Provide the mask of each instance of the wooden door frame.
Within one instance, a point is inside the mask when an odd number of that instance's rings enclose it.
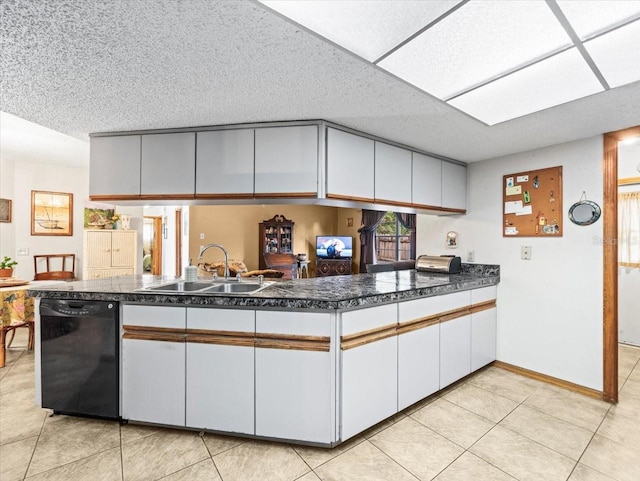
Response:
[[[181,259],[182,251],[182,208],[175,209],[175,262],[176,276],[180,276],[182,272],[182,257]]]
[[[635,126],[627,129],[606,133],[603,139],[603,242],[603,400],[614,403],[618,402],[618,241],[618,142],[627,138],[640,136],[640,126]]]
[[[153,275],[162,275],[162,241],[163,237],[162,232],[162,216],[143,216],[147,219],[152,219],[153,223],[153,235],[152,252],[157,255],[152,255],[152,269],[151,271]]]

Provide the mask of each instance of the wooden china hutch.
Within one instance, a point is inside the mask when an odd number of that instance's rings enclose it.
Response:
[[[272,269],[280,271],[284,273],[283,278],[297,278],[297,262],[296,257],[293,252],[293,238],[294,222],[288,219],[283,215],[276,215],[272,218],[264,221],[259,224],[259,267],[261,270],[266,269]]]

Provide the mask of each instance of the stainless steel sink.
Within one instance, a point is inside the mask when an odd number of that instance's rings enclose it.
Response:
[[[212,287],[212,283],[208,282],[191,282],[181,281],[175,283],[167,284],[151,287],[145,288],[145,290],[158,291],[183,292],[189,292],[200,291]]]
[[[225,293],[253,293],[264,288],[269,286],[264,284],[262,285],[255,283],[224,283],[222,284],[215,285],[205,290],[207,292],[214,293],[212,292]]]
[[[181,281],[172,283],[143,288],[142,291],[149,291],[165,293],[187,293],[210,294],[254,294],[270,286],[273,282],[249,282],[227,281],[199,282],[190,282]]]

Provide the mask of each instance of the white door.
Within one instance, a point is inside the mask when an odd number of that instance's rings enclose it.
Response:
[[[439,325],[435,324],[421,329],[405,333],[398,336],[398,410],[402,410],[439,390]]]
[[[256,435],[327,444],[335,441],[335,385],[334,378],[335,366],[332,361],[335,351],[331,350],[329,342],[333,323],[329,314],[321,313],[269,311],[256,311]],[[302,338],[314,340],[311,345]],[[261,333],[269,333],[268,337],[261,337]]]
[[[255,312],[251,310],[237,310],[210,308],[187,308],[187,314],[186,413],[186,423],[189,427],[247,434],[254,434],[254,352]]]
[[[461,317],[440,323],[440,390],[467,375],[471,372],[471,315]]]
[[[169,342],[150,340],[124,339],[122,343],[122,418],[137,421],[164,424],[178,426],[185,426],[185,343]]]

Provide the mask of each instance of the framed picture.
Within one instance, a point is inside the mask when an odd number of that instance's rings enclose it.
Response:
[[[8,199],[0,199],[0,222],[10,223],[12,219],[12,201]]]
[[[73,194],[67,193],[36,191],[31,191],[31,235],[56,236],[72,236],[73,232]]]

